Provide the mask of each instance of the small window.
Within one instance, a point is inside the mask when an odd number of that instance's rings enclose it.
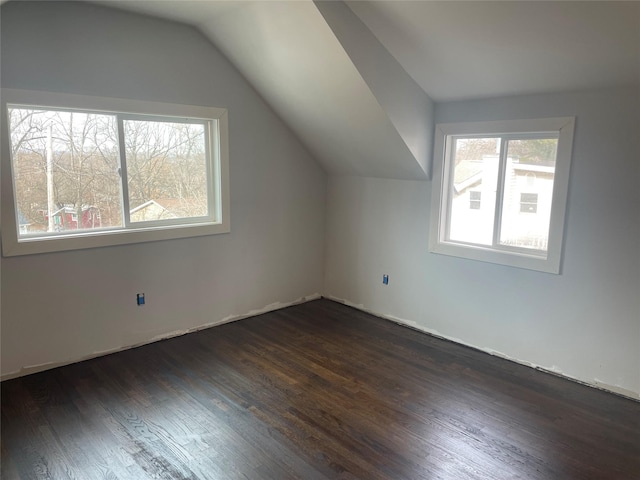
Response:
[[[526,183],[527,187],[534,187],[536,182],[536,177],[535,173],[529,172],[526,175]]]
[[[434,161],[434,177],[430,239],[430,251],[450,255],[554,273],[559,273],[565,210],[573,136],[574,117],[533,120],[437,125]]]
[[[520,213],[537,213],[538,195],[537,193],[520,193]]]
[[[483,192],[477,191],[470,191],[469,196],[470,201],[469,208],[473,210],[479,210],[481,207],[481,193]]]
[[[3,255],[16,255],[229,232],[228,203],[228,158],[226,109],[187,106],[3,89],[3,111],[9,131],[3,131],[2,177],[13,180],[2,186],[11,192],[10,202],[3,201]]]

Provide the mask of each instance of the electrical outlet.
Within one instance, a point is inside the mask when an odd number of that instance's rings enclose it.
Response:
[[[138,293],[137,296],[137,304],[138,306],[142,306],[145,305],[145,294],[143,293]]]
[[[388,285],[389,281],[389,275],[385,274],[383,276],[383,283],[384,285]]]

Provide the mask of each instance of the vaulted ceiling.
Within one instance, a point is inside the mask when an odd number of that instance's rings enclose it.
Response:
[[[96,2],[191,24],[203,32],[231,61],[315,155],[329,173],[407,179],[427,179],[433,121],[433,102],[635,85],[640,85],[640,2],[471,1],[322,1],[102,0]]]

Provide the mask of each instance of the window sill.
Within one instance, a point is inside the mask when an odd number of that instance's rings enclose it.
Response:
[[[224,223],[195,224],[175,226],[167,226],[139,229],[104,230],[82,233],[72,233],[55,237],[36,236],[22,238],[17,241],[12,241],[3,237],[2,248],[2,253],[5,257],[73,250],[102,247],[176,239],[219,234],[230,232],[230,224]]]
[[[450,256],[520,268],[548,273],[560,274],[560,265],[559,258],[550,257],[548,252],[534,253],[503,251],[473,245],[459,244],[451,242],[441,242],[430,246],[430,252]]]

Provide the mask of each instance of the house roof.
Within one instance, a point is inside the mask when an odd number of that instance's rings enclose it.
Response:
[[[151,199],[129,210],[131,215],[146,209],[150,211],[152,210],[163,216],[163,218],[190,217],[198,214],[198,210],[203,210],[203,216],[206,209],[206,200],[171,198],[160,198],[156,200]]]
[[[57,210],[52,213],[52,215],[56,215],[62,212],[72,214],[76,214],[78,209],[74,206],[70,205],[64,205]],[[96,209],[97,207],[90,205],[83,205],[82,207],[82,211],[84,212],[91,209]]]
[[[130,212],[132,214],[150,207],[155,207],[164,211],[168,210],[163,206],[161,205],[157,202],[153,200],[149,200],[131,209]]]
[[[103,4],[187,23],[199,29],[225,54],[317,158],[327,171],[334,174],[419,179],[427,178],[431,146],[428,132],[433,131],[433,102],[525,94],[570,91],[640,84],[640,2],[591,1],[561,2],[520,1],[504,2],[472,1],[352,1],[344,2],[280,1],[184,1],[97,0]]]
[[[458,192],[478,182],[482,179],[482,175],[484,164],[482,161],[470,160],[464,160],[455,165],[454,178],[454,187]]]

